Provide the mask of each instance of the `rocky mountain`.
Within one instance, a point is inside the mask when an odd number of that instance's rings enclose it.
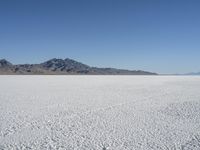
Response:
[[[85,75],[83,74],[94,75],[156,75],[156,73],[138,70],[129,70],[110,68],[102,68],[92,67],[68,58],[64,59],[57,59],[55,58],[39,64],[26,64],[14,65],[6,60],[1,58],[0,63],[0,74],[4,74],[29,75],[48,75],[46,74],[55,75],[75,75],[80,74]]]
[[[6,60],[5,59],[1,59],[0,62],[0,67],[3,68],[7,67],[12,66],[12,64]]]

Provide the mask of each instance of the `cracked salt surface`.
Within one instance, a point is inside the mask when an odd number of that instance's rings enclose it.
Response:
[[[83,150],[165,150],[171,149],[196,150],[200,150],[200,77],[172,76],[0,76],[0,149],[34,149]]]

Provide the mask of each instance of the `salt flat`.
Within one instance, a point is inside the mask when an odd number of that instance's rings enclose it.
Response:
[[[0,76],[0,149],[32,149],[85,150],[167,150],[175,149],[200,150],[200,77],[184,76]]]

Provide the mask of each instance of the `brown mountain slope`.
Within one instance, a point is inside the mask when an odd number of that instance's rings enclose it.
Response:
[[[0,74],[4,75],[8,74],[19,75],[45,75],[49,74],[56,75],[76,75],[80,74],[85,75],[83,74],[94,75],[156,75],[156,73],[138,70],[127,70],[111,68],[103,68],[91,67],[82,63],[76,61],[71,59],[57,59],[55,58],[39,64],[30,64],[14,65],[6,60],[1,58],[0,63]]]

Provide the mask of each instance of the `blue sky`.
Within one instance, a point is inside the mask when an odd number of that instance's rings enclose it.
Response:
[[[0,0],[0,58],[5,58],[14,63],[38,63],[51,58],[71,58],[82,62],[92,66],[105,67],[112,67],[130,69],[136,69],[152,71],[160,73],[180,73],[196,71],[200,71],[200,1],[198,0],[105,0]]]

